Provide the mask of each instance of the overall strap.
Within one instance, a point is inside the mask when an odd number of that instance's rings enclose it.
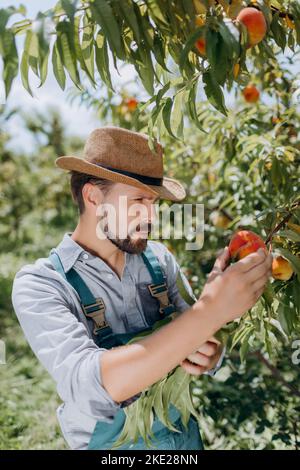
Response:
[[[72,267],[66,274],[63,268],[59,255],[52,249],[49,256],[50,260],[55,268],[73,287],[77,292],[80,298],[82,308],[85,314],[85,316],[92,319],[94,323],[94,334],[98,336],[101,329],[101,336],[105,334],[110,334],[112,331],[105,318],[105,312],[106,308],[102,298],[95,298],[94,296],[80,275]]]
[[[146,249],[142,253],[142,257],[148,269],[152,279],[153,283],[148,286],[149,291],[153,297],[157,298],[160,304],[159,312],[164,316],[166,316],[176,311],[176,309],[174,305],[170,303],[168,296],[168,289],[162,269],[157,257],[153,252],[148,243]]]

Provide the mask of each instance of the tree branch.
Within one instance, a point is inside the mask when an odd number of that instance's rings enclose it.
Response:
[[[265,241],[266,244],[270,242],[274,234],[280,230],[289,220],[292,216],[293,214],[292,210],[296,208],[300,205],[300,202],[296,202],[298,203],[293,204],[290,211],[288,213],[280,222],[280,223],[275,226],[273,230],[272,229],[270,233],[268,236]]]
[[[250,354],[253,355],[258,358],[258,360],[264,364],[270,371],[274,377],[293,393],[295,396],[300,397],[300,392],[292,385],[288,382],[286,381],[277,368],[270,363],[262,354],[259,350],[254,352]]]

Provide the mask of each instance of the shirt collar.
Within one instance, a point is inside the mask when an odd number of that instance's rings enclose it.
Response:
[[[66,232],[62,240],[56,248],[56,250],[60,258],[65,272],[68,272],[74,265],[77,260],[81,254],[85,252],[85,251],[76,241],[71,238],[72,232]],[[130,259],[130,253],[125,252],[125,260],[124,271]],[[103,263],[103,267],[108,268],[108,265],[99,257],[96,258]],[[89,256],[94,257],[90,253]]]
[[[63,238],[56,248],[56,250],[59,256],[63,266],[65,272],[68,272],[73,266],[78,258],[84,250],[80,245],[71,238],[72,232],[65,233]]]

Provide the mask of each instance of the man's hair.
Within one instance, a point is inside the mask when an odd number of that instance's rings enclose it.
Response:
[[[84,200],[83,201],[82,191],[84,184],[90,182],[98,185],[105,195],[115,183],[110,180],[99,178],[72,170],[68,173],[71,175],[70,182],[71,191],[73,200],[78,207],[79,213],[80,215],[84,213],[85,209]]]

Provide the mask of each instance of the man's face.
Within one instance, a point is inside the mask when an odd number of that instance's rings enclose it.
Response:
[[[114,244],[120,249],[129,253],[141,253],[147,247],[147,240],[152,228],[155,217],[155,208],[154,204],[160,197],[154,195],[149,191],[120,183],[116,183],[107,193],[97,211],[98,229]]]

